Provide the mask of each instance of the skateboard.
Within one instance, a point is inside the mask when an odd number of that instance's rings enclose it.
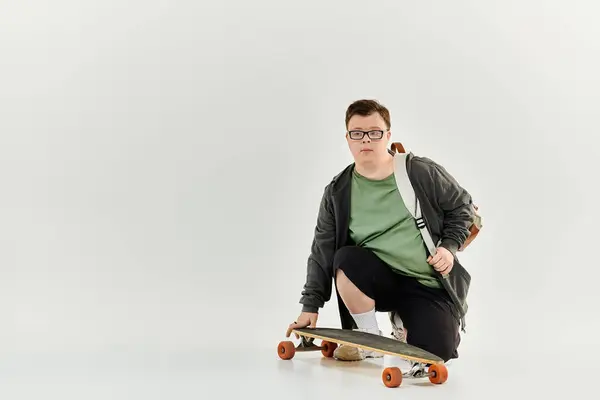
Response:
[[[424,366],[428,365],[425,374],[433,384],[444,384],[448,378],[448,372],[443,360],[439,357],[418,347],[387,337],[364,332],[345,329],[327,328],[304,328],[291,331],[301,337],[301,343],[296,347],[292,341],[283,341],[279,343],[277,352],[280,358],[284,360],[289,360],[293,358],[296,352],[315,351],[320,350],[325,357],[333,357],[334,352],[338,345],[347,345],[402,358],[414,362],[419,363]],[[386,367],[382,372],[382,380],[385,386],[392,388],[400,386],[403,379],[402,371],[397,367]],[[321,341],[320,347],[314,343],[315,338]]]

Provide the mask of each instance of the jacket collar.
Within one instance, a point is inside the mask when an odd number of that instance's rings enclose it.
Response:
[[[332,183],[332,195],[335,196],[340,194],[343,190],[347,189],[349,184],[350,184],[352,172],[355,166],[355,163],[352,163],[349,165],[336,176],[332,180],[331,185]]]

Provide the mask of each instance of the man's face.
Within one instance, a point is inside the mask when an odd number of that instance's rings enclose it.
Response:
[[[349,120],[347,130],[346,138],[351,152],[356,163],[368,163],[383,159],[387,153],[389,139],[391,135],[384,120],[379,113],[374,113],[368,116],[355,115]]]

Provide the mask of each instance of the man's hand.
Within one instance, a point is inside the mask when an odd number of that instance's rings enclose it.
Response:
[[[318,317],[318,313],[314,313],[302,312],[298,318],[294,323],[290,324],[288,328],[286,333],[286,337],[290,336],[293,329],[309,327],[310,328],[316,328],[316,325]],[[296,333],[296,338],[299,338]]]
[[[434,269],[439,272],[443,275],[447,275],[452,269],[454,262],[454,256],[450,251],[443,247],[439,247],[436,249],[436,253],[434,257],[429,256],[427,260],[428,263],[433,266]]]

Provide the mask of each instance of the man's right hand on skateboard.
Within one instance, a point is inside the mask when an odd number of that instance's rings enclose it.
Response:
[[[308,327],[311,328],[316,328],[316,324],[318,319],[318,313],[301,312],[301,313],[295,322],[289,325],[288,329],[286,333],[286,337],[290,336],[293,329],[299,329]],[[296,333],[296,339],[300,338]]]

